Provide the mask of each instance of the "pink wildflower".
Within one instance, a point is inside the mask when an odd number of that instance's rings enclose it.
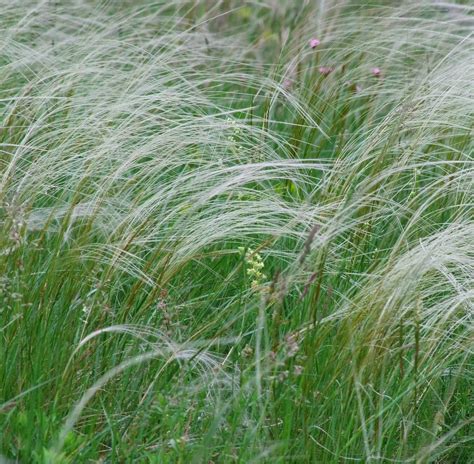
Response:
[[[379,67],[375,67],[371,69],[371,73],[376,77],[380,77],[381,75],[381,69]]]
[[[312,49],[315,49],[321,43],[319,39],[315,38],[312,38],[309,42],[309,44]]]
[[[323,75],[323,76],[327,76],[329,74],[334,71],[334,67],[324,66],[320,66],[319,69],[319,73]]]

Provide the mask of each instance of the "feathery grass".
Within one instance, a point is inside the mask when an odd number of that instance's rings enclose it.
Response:
[[[12,0],[1,2],[0,69],[0,459],[45,463],[96,462],[198,463],[203,462],[338,462],[468,463],[473,454],[473,235],[473,9],[467,2],[409,1],[207,1],[141,2]],[[313,49],[308,42],[313,37],[321,41]]]

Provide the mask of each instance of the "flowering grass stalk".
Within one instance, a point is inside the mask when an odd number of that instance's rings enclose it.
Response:
[[[473,241],[473,49],[471,8],[458,2],[372,2],[369,9],[349,0],[319,2],[267,1],[245,5],[238,1],[118,2],[15,0],[3,3],[0,18],[0,282],[0,459],[42,463],[103,462],[322,462],[468,462],[472,454]]]

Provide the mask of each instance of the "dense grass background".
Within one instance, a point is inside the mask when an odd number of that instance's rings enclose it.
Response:
[[[122,462],[166,463],[357,462],[470,463],[473,457],[473,324],[474,226],[473,217],[474,10],[470,2],[326,0],[205,1],[0,0],[0,457],[25,463]],[[309,46],[311,37],[321,40],[316,49]]]

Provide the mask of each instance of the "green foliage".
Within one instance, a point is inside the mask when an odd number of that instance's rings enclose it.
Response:
[[[2,4],[0,44],[0,408],[0,458],[39,463],[120,462],[168,463],[367,462],[468,463],[473,453],[472,331],[474,258],[473,185],[473,65],[472,10],[466,3],[358,1],[237,1],[121,2],[13,0]],[[312,50],[309,39],[318,38],[321,43]]]

